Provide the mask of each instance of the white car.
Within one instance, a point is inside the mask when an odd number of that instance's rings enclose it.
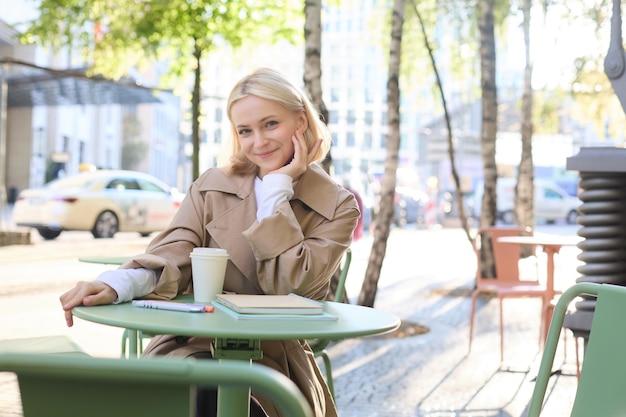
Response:
[[[143,237],[166,228],[179,208],[184,195],[153,176],[136,171],[114,170],[97,170],[77,174],[53,181],[40,188],[26,189],[19,193],[13,209],[13,221],[18,226],[35,228],[44,239],[51,240],[59,236],[62,231],[90,231],[95,238],[112,238],[116,232],[139,232]]]
[[[575,224],[578,216],[578,209],[582,203],[577,197],[571,196],[553,181],[538,178],[534,180],[535,191],[534,192],[534,202],[535,218],[544,220],[549,223],[553,223],[560,220],[564,220],[569,224]],[[516,178],[499,178],[497,182],[497,187],[496,191],[497,199],[497,214],[504,224],[514,224],[514,198]],[[477,184],[475,196],[475,207],[479,207],[477,213],[480,213],[480,206],[482,202],[483,186],[482,180]]]

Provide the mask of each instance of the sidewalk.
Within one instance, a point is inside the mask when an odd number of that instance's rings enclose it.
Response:
[[[413,275],[383,288],[377,296],[375,307],[395,313],[403,320],[429,327],[429,333],[411,337],[376,337],[343,341],[330,347],[338,409],[341,417],[457,417],[524,416],[534,385],[533,381],[540,360],[539,343],[539,330],[541,303],[538,299],[509,299],[504,301],[505,333],[505,362],[500,365],[498,319],[498,303],[496,299],[478,298],[473,349],[468,353],[470,301],[476,263],[461,242],[446,252],[456,255],[440,261],[441,271],[413,271]],[[544,415],[554,417],[569,415],[576,387],[574,339],[569,335],[566,351],[559,349],[555,363],[562,371],[551,378]],[[576,250],[564,250],[556,259],[556,279],[562,281],[575,279]],[[399,248],[409,243],[396,234],[390,248]],[[433,252],[417,251],[414,256],[432,256]],[[395,258],[389,252],[385,262]]]
[[[394,229],[390,237],[374,307],[397,314],[404,322],[417,323],[429,329],[426,334],[402,338],[394,334],[335,342],[328,349],[332,362],[338,411],[341,417],[479,417],[506,416],[523,417],[531,394],[538,360],[540,301],[531,299],[505,300],[505,363],[499,363],[498,307],[495,299],[478,299],[473,351],[468,354],[468,322],[475,261],[469,244],[460,230],[423,231]],[[19,302],[4,291],[0,280],[0,315],[3,321],[1,339],[33,336],[39,334],[68,334],[93,355],[118,356],[122,330],[78,321],[72,329],[65,328],[58,307],[58,294],[68,285],[60,283],[48,293],[30,295],[29,301],[41,308],[39,312],[20,313]],[[568,415],[576,385],[573,339],[568,337],[567,357],[559,373],[551,378],[548,402],[543,415],[554,417]],[[353,303],[358,294],[367,265],[372,240],[367,238],[353,243],[353,259],[345,289]],[[16,417],[21,416],[16,382],[12,375],[0,374],[0,417]],[[575,252],[563,250],[557,257],[557,278],[573,281]],[[64,274],[86,277],[96,267],[75,262],[77,271],[62,270]],[[559,349],[556,364],[563,363],[563,349]],[[31,326],[19,325],[27,321]]]

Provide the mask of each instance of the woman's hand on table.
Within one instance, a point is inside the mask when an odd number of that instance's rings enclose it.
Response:
[[[74,288],[66,292],[60,296],[60,301],[65,312],[65,317],[68,328],[73,325],[73,321],[72,308],[80,305],[91,306],[113,303],[117,298],[117,293],[111,286],[99,281],[79,281]]]

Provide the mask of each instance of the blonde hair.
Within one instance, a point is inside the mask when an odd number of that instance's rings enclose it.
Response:
[[[237,101],[252,95],[264,99],[271,100],[280,104],[290,111],[297,112],[304,110],[308,121],[308,126],[304,134],[305,141],[309,150],[317,140],[322,138],[322,144],[313,158],[313,162],[318,162],[324,159],[330,149],[331,137],[326,125],[321,121],[319,115],[310,100],[277,71],[267,68],[260,68],[242,78],[233,88],[228,98],[227,105],[227,113],[231,126],[230,134],[223,146],[223,153],[220,158],[220,165],[225,166],[231,173],[238,174],[256,173],[257,167],[243,154],[231,113],[232,107]]]

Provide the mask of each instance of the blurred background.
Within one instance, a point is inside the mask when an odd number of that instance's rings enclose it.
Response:
[[[38,2],[23,0],[0,0],[0,55],[3,77],[8,89],[4,144],[6,148],[5,177],[7,200],[11,205],[23,189],[38,187],[51,180],[94,168],[125,169],[145,172],[184,192],[193,180],[190,99],[193,84],[192,73],[171,78],[172,57],[164,57],[142,66],[132,66],[114,83],[91,83],[83,77],[92,63],[86,62],[78,47],[68,44],[54,50],[24,36],[34,24],[45,24]],[[609,43],[610,4],[588,0],[577,5],[555,1],[547,8],[535,4],[531,29],[535,107],[533,150],[535,177],[550,180],[571,196],[577,193],[577,175],[565,169],[566,158],[576,154],[582,146],[623,146],[624,114],[600,67]],[[387,131],[387,62],[388,56],[386,20],[391,4],[377,0],[333,2],[322,6],[322,85],[330,129],[333,135],[332,175],[362,197],[365,228],[377,214],[377,198],[384,166]],[[454,224],[457,211],[442,107],[434,89],[435,80],[416,27],[405,27],[405,52],[413,61],[403,74],[401,110],[401,139],[398,166],[394,221],[396,225]],[[482,178],[479,57],[470,17],[463,20],[461,2],[420,2],[430,30],[454,128],[455,159],[469,218],[475,217],[475,191]],[[299,84],[303,78],[302,3],[288,1],[284,7],[297,17],[290,23],[297,29],[295,39],[244,38],[236,49],[217,34],[202,62],[202,75],[199,159],[200,171],[215,165],[228,122],[225,112],[225,98],[234,82],[256,66],[274,67]],[[496,146],[496,161],[500,177],[514,177],[520,160],[520,100],[524,74],[524,46],[521,10],[514,3],[498,17],[496,39],[499,119]],[[115,26],[109,22],[85,22],[81,33],[91,33],[94,44]],[[51,68],[69,71],[54,73]]]

